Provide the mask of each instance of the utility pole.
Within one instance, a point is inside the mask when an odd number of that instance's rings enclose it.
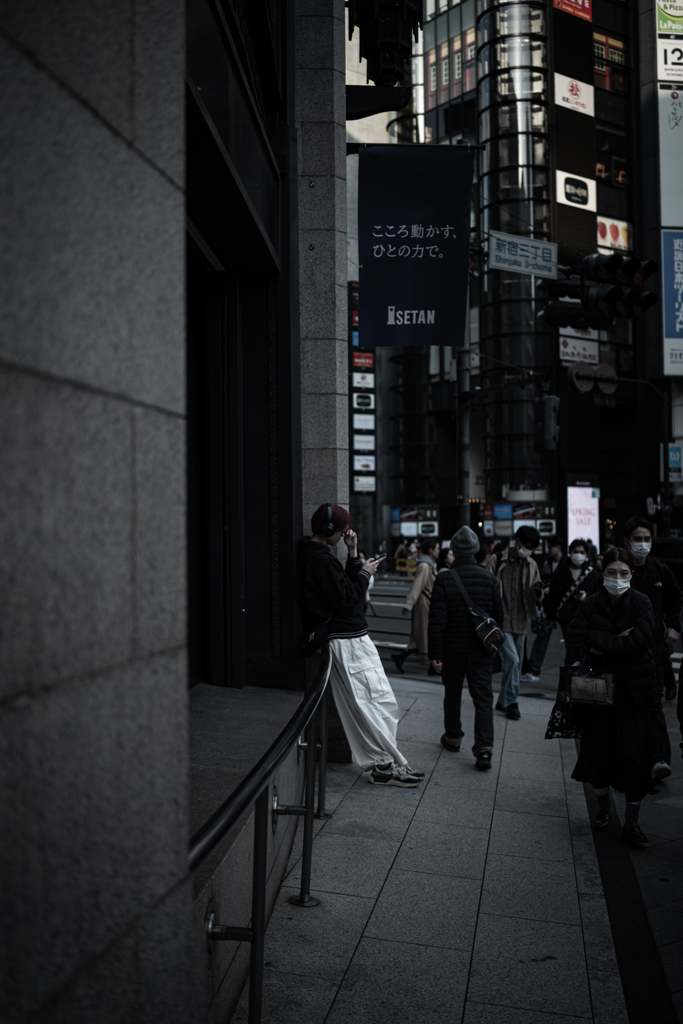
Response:
[[[466,316],[465,344],[458,352],[458,467],[457,526],[470,525],[470,368],[470,336],[469,313],[469,292]]]

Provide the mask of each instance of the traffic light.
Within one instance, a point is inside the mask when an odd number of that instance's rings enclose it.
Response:
[[[559,435],[558,416],[560,401],[559,397],[545,394],[536,398],[534,405],[534,450],[537,452],[556,451]]]
[[[583,329],[608,330],[614,327],[614,317],[636,319],[658,302],[657,295],[642,289],[642,283],[659,270],[656,261],[641,262],[635,255],[625,259],[620,253],[594,253],[585,257],[579,266],[557,268],[565,275],[546,283],[548,293],[552,298],[538,315],[551,326]],[[568,301],[556,301],[561,297]]]

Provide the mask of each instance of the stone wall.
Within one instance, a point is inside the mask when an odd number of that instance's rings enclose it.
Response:
[[[3,1020],[77,1024],[196,1020],[201,999],[187,862],[187,707],[185,533],[185,383],[183,138],[183,5],[180,0],[66,4],[19,0],[3,4],[0,19],[2,247],[0,361],[0,477],[2,484],[0,587],[0,874],[3,880],[0,1016]]]

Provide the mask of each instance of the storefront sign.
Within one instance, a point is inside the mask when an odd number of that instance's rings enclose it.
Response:
[[[494,231],[490,231],[488,268],[553,279],[557,279],[558,247],[557,242],[539,241],[521,236],[516,236]]]
[[[657,76],[659,81],[670,82],[680,82],[683,78],[683,36],[672,34],[659,34],[657,38]]]
[[[668,448],[669,454],[669,479],[671,483],[679,483],[683,482],[683,465],[682,456],[683,450],[680,445],[669,444]]]
[[[374,373],[358,372],[353,372],[352,377],[352,386],[355,388],[375,388],[375,377]]]
[[[559,350],[561,362],[571,363],[583,361],[589,364],[598,365],[600,361],[599,342],[584,339],[573,336],[561,335],[559,339]]]
[[[597,220],[597,242],[598,250],[606,252],[617,251],[631,251],[633,247],[633,232],[631,223],[603,216],[598,213]]]
[[[554,77],[555,89],[555,103],[567,109],[594,117],[594,86],[560,74],[555,73]]]
[[[588,487],[568,486],[567,491],[567,508],[568,512],[567,527],[567,546],[576,538],[591,540],[598,545],[600,540],[599,521],[599,489]]]
[[[513,514],[512,503],[501,503],[499,504],[494,504],[493,511],[494,519],[501,520],[512,520]]]
[[[355,368],[365,367],[372,369],[374,366],[374,354],[365,352],[357,352],[352,354],[352,363]]]
[[[353,468],[355,472],[375,472],[376,468],[376,457],[373,455],[353,455]]]
[[[374,145],[359,150],[359,207],[358,218],[360,271],[359,294],[360,343],[364,347],[418,345],[457,346],[464,345],[469,261],[471,192],[475,156],[463,147]]]
[[[353,434],[353,447],[355,451],[375,451],[375,434]]]
[[[375,476],[353,476],[354,492],[376,492],[376,480]]]
[[[596,196],[596,180],[584,178],[568,172],[556,170],[556,200],[560,203],[593,212],[597,211]]]
[[[659,85],[658,91],[659,131],[660,199],[661,207],[661,225],[673,227],[683,227],[683,192],[681,174],[683,166],[683,82],[679,88],[673,88],[669,85]]]
[[[592,22],[592,0],[554,0],[554,7],[559,10],[576,16],[587,21]]]
[[[664,375],[683,376],[683,230],[662,230],[662,277],[664,342],[663,365]]]
[[[683,0],[657,0],[656,7],[656,29],[658,34],[664,34],[673,38],[678,37],[683,39]]]
[[[372,414],[365,414],[353,413],[353,430],[375,430],[375,416]]]
[[[375,408],[375,394],[364,392],[353,393],[352,398],[352,408],[357,409],[370,410]]]

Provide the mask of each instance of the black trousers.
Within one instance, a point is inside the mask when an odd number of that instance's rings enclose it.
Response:
[[[463,684],[466,675],[470,694],[475,705],[474,752],[486,747],[492,747],[494,738],[492,677],[493,659],[491,655],[477,652],[470,655],[464,655],[449,661],[444,659],[442,677],[445,689],[444,704],[444,715],[445,733],[452,738],[464,736],[461,721],[461,709]]]
[[[666,718],[663,709],[663,694],[665,682],[664,667],[662,663],[657,663],[656,667],[658,686],[658,693],[656,701],[651,705],[649,710],[651,722],[653,763],[664,761],[669,764],[671,763],[671,745],[667,727]]]

